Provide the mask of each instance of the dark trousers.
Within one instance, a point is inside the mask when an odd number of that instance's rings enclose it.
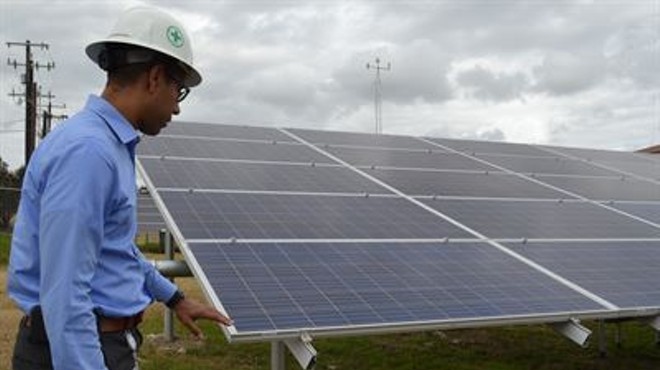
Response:
[[[16,340],[13,357],[13,370],[52,370],[51,355],[48,340],[42,333],[35,333],[33,328],[27,326],[24,318],[20,325]],[[132,370],[136,369],[136,352],[142,342],[142,336],[137,328],[114,332],[100,333],[101,348],[103,353],[106,367],[110,370]],[[128,338],[129,334],[132,338]]]

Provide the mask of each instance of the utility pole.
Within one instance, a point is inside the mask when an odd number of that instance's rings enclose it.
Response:
[[[388,62],[386,67],[380,67],[380,59],[377,57],[375,60],[375,64],[366,63],[366,69],[375,69],[376,71],[375,79],[374,84],[374,100],[375,122],[375,130],[376,134],[382,134],[382,100],[381,89],[382,85],[380,75],[381,70],[384,71],[389,71],[391,68],[391,64]]]
[[[39,138],[42,139],[50,132],[52,124],[52,119],[65,119],[69,117],[66,115],[56,115],[52,114],[52,108],[61,109],[65,109],[67,104],[53,104],[52,101],[55,97],[50,91],[46,94],[42,94],[39,91],[39,98],[44,98],[48,99],[47,109],[43,110],[42,117],[42,126],[41,130],[39,134]]]
[[[43,43],[32,43],[28,40],[25,42],[7,42],[7,47],[16,46],[20,46],[25,47],[26,54],[24,63],[19,63],[15,60],[12,61],[8,59],[8,65],[13,66],[15,70],[19,66],[25,66],[25,72],[23,82],[25,88],[24,92],[25,106],[25,119],[26,123],[25,138],[25,165],[26,167],[36,144],[37,93],[37,84],[34,80],[34,68],[45,68],[49,71],[55,67],[55,63],[49,62],[44,65],[33,61],[32,54],[32,47],[36,47],[47,50],[50,45]],[[18,96],[13,91],[9,96]]]

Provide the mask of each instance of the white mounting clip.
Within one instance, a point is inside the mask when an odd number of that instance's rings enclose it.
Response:
[[[655,331],[660,332],[660,316],[655,316],[648,318],[647,322]]]
[[[585,348],[589,345],[589,339],[592,333],[589,329],[580,324],[579,320],[571,317],[568,321],[553,323],[549,325],[556,331],[582,347]]]
[[[302,332],[300,338],[295,339],[285,340],[284,343],[302,368],[306,370],[311,369],[315,366],[317,357],[317,350],[311,345],[312,338],[307,332]]]

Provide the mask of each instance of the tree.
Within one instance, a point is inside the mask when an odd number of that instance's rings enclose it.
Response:
[[[24,170],[23,167],[15,172],[11,172],[7,163],[5,163],[0,156],[0,229],[8,229],[10,226],[10,221],[17,210],[20,197],[20,186]]]

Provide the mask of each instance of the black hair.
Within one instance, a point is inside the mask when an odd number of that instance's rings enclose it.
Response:
[[[107,83],[113,82],[123,86],[129,85],[137,81],[142,75],[150,70],[155,66],[160,64],[164,66],[168,74],[176,77],[183,76],[184,72],[179,62],[173,58],[159,52],[144,48],[131,45],[121,44],[110,44],[99,54],[98,63],[101,68],[107,72],[108,79]]]

